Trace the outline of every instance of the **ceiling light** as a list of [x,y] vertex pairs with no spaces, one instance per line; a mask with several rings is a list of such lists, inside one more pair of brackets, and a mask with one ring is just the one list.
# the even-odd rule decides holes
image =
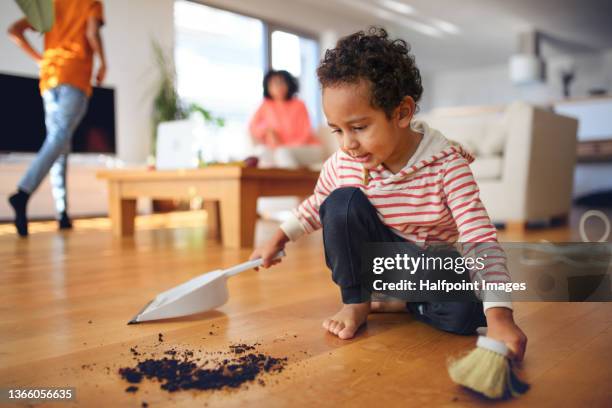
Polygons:
[[523,32],[519,36],[519,43],[518,52],[510,57],[509,66],[510,80],[517,85],[523,85],[537,83],[545,81],[545,62],[540,56],[540,34],[536,31]]
[[532,54],[516,54],[511,56],[509,63],[509,68],[510,78],[513,84],[518,85],[526,85],[544,82],[545,76],[545,65],[543,60]]

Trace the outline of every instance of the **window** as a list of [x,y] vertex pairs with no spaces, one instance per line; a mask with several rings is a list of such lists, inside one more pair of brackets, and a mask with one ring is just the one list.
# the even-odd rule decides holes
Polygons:
[[[249,118],[258,106],[262,94],[260,85],[263,77],[264,57],[264,24],[259,20],[187,1],[176,1],[174,6],[175,16],[175,60],[178,92],[181,98],[201,105],[227,121],[222,131],[223,135],[235,140],[224,139],[225,145],[248,148],[248,138],[244,137]],[[229,152],[222,151],[217,159],[222,160],[230,159]],[[247,152],[238,150],[236,156],[244,156]],[[213,148],[220,149],[220,145]]]
[[281,69],[285,69],[297,78],[300,84],[300,97],[305,103],[308,109],[312,123],[315,128],[321,123],[320,106],[320,95],[318,83],[316,76],[316,68],[318,64],[318,44],[315,40],[295,34],[279,30],[273,30],[271,36],[271,52],[272,68],[277,70]]
[[[175,35],[175,61],[179,95],[187,101],[198,103],[216,115],[224,118],[227,124],[219,133],[217,139],[222,139],[224,146],[231,146],[231,155],[229,149],[219,152],[220,160],[244,158],[250,147],[250,138],[248,134],[248,122],[263,98],[262,81],[267,67],[271,66],[275,69],[286,69],[300,80],[300,97],[306,102],[314,129],[320,124],[320,100],[315,71],[318,60],[318,45],[316,40],[284,30],[274,30],[262,20],[185,0],[176,0],[174,5]],[[222,146],[216,146],[217,151],[224,150]]]

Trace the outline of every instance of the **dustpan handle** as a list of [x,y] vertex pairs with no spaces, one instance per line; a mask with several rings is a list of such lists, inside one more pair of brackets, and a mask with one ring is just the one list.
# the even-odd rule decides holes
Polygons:
[[[224,275],[227,277],[233,276],[242,272],[255,268],[259,267],[263,264],[263,260],[261,258],[245,262],[230,268],[226,269]],[[273,259],[277,259],[285,256],[285,251],[279,251],[274,257]]]

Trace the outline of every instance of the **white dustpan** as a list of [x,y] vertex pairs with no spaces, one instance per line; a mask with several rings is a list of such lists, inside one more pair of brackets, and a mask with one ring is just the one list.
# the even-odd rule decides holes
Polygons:
[[[140,311],[128,324],[132,324],[154,320],[184,316],[202,312],[216,308],[226,303],[228,299],[227,278],[262,265],[262,260],[258,259],[240,264],[224,270],[216,270],[206,273],[159,294]],[[274,258],[279,258],[285,255],[282,250]]]

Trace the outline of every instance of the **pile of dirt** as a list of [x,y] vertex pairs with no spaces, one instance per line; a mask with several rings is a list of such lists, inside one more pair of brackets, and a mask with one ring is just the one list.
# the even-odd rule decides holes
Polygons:
[[[164,357],[160,358],[145,358],[143,353],[138,351],[134,348],[130,349],[132,355],[137,362],[136,366],[119,368],[119,375],[130,384],[137,384],[142,382],[144,378],[159,381],[161,388],[169,392],[175,392],[181,390],[219,390],[225,388],[237,388],[245,383],[253,381],[263,373],[279,373],[285,368],[288,359],[284,357],[278,358],[257,351],[258,342],[252,345],[244,344],[234,344],[229,346],[229,352],[219,352],[210,354],[221,354],[222,357],[209,358],[204,361],[199,357],[195,359],[193,350],[184,350],[180,351],[173,348],[163,351]],[[131,385],[125,392],[136,392],[138,387]],[[266,384],[261,378],[257,380],[260,385]],[[159,341],[163,341],[160,334]]]

